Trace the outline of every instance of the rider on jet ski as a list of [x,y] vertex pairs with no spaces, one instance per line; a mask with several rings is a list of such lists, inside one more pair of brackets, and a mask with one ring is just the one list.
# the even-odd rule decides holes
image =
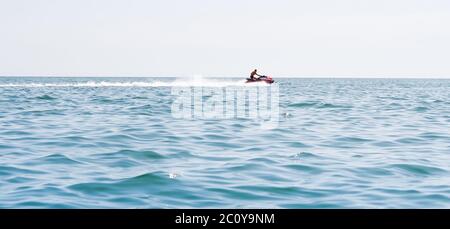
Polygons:
[[250,75],[250,79],[252,80],[256,80],[255,75],[261,77],[261,75],[257,74],[257,69],[256,69],[252,71]]
[[[274,81],[270,76],[260,75],[257,73],[257,69],[256,69],[252,71],[249,78],[245,79],[247,80],[246,83],[257,82],[264,82],[270,84],[274,83]],[[257,76],[258,76],[258,78],[254,77]]]

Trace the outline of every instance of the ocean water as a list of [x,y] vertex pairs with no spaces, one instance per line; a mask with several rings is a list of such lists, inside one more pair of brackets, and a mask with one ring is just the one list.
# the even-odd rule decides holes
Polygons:
[[388,79],[275,79],[279,92],[279,119],[276,128],[261,129],[257,120],[241,118],[229,119],[180,119],[173,116],[171,108],[175,98],[171,91],[173,86],[196,87],[246,87],[242,80],[234,79],[114,78],[42,78],[2,77],[0,81],[0,208],[450,208],[450,80]]

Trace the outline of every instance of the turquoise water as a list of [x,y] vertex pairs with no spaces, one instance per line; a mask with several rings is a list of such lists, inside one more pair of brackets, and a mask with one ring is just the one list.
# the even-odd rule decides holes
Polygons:
[[171,107],[174,97],[171,93],[171,86],[207,86],[226,87],[244,85],[237,79],[219,79],[187,80],[148,78],[9,78],[0,78],[0,208],[450,208],[450,80],[376,79],[280,79],[277,83],[280,93],[280,110],[278,127],[273,129],[259,129],[257,121],[249,119],[207,120],[187,120],[174,118],[171,114]]

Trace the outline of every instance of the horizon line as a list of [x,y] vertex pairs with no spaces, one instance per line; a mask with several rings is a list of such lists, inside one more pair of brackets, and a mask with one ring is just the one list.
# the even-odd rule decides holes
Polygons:
[[[0,75],[1,78],[14,77],[32,78],[35,77],[37,78],[41,77],[42,78],[46,77],[51,78],[194,78],[198,77],[207,78],[247,78],[240,76],[205,76],[198,74],[199,75],[185,76],[160,76],[126,75],[73,75]],[[310,79],[315,79],[313,78],[322,79],[450,79],[450,76],[276,76],[275,78],[287,78]]]

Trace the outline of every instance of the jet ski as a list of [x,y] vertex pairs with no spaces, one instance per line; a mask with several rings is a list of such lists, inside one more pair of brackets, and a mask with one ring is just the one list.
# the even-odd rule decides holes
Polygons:
[[274,79],[273,81],[272,77],[268,76],[261,76],[261,77],[253,79],[249,78],[245,79],[247,80],[246,83],[263,82],[270,84],[274,83]]

